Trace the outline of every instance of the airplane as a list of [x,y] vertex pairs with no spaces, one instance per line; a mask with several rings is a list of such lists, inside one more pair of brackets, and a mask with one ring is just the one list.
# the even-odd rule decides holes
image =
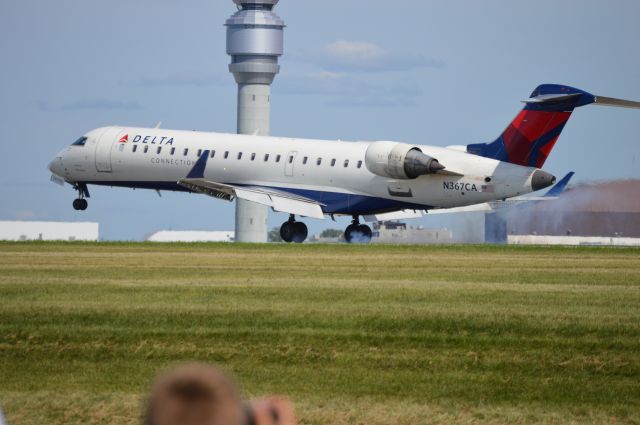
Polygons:
[[640,102],[597,96],[567,85],[543,84],[534,90],[522,110],[494,142],[442,147],[391,141],[353,142],[301,139],[115,126],[100,128],[90,131],[55,156],[48,166],[54,182],[71,184],[79,197],[72,202],[75,210],[84,210],[88,207],[89,185],[180,191],[204,194],[224,200],[244,199],[271,207],[275,211],[289,214],[289,219],[282,224],[280,232],[283,241],[301,243],[307,238],[308,230],[304,223],[296,220],[296,216],[322,219],[326,216],[344,215],[353,217],[345,232],[345,241],[370,240],[372,233],[370,226],[360,223],[360,217],[403,210],[435,210],[479,204],[516,197],[552,186],[556,179],[552,174],[541,169],[575,108],[591,104],[635,108],[640,108]]
[[364,216],[365,222],[375,222],[419,218],[423,217],[428,213],[429,216],[441,214],[447,214],[471,212],[494,212],[517,206],[518,207],[529,206],[536,203],[546,201],[551,201],[557,199],[564,190],[575,173],[571,171],[553,186],[549,190],[544,196],[526,196],[510,198],[483,203],[459,207],[435,209],[431,210],[402,210],[388,213],[369,215]]

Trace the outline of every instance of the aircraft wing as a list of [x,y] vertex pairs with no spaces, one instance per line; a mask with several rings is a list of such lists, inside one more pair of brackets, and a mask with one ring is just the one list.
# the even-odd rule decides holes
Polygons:
[[280,190],[254,186],[246,186],[226,184],[208,180],[203,177],[209,155],[210,150],[204,150],[195,165],[184,179],[178,180],[178,184],[194,192],[200,193],[232,202],[236,198],[250,201],[271,207],[275,211],[320,219],[324,219],[324,214],[321,207],[325,205],[311,199],[295,195]]
[[207,180],[203,178],[186,178],[178,181],[178,184],[194,192],[200,193],[228,201],[232,201],[237,198],[250,201],[271,207],[275,211],[320,219],[324,219],[324,214],[321,207],[325,205],[313,200],[274,189],[270,189],[254,186],[240,186],[220,183]]

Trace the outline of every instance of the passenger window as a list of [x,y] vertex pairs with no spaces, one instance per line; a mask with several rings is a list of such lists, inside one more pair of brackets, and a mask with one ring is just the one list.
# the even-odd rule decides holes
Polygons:
[[264,159],[264,160],[266,163],[269,159],[269,154],[265,154]]
[[347,168],[349,164],[349,160],[347,158],[344,162],[344,167]]
[[214,150],[212,150],[210,154],[210,158],[214,158],[215,156],[216,151]]
[[183,156],[187,156],[188,154],[188,148],[185,148],[183,154]]
[[238,161],[239,160],[241,159],[243,154],[241,153],[243,152],[239,152],[237,156]]
[[253,152],[251,155],[251,161],[254,161],[256,156],[255,152],[254,154]]
[[293,163],[294,157],[293,155],[290,155],[288,161],[290,164]]
[[148,152],[148,148],[150,147],[146,146],[144,148],[144,153],[147,153]]
[[362,160],[359,160],[357,164],[357,168],[360,169],[362,166]]
[[224,159],[227,159],[229,155],[229,151],[225,151],[224,155]]
[[134,152],[134,154],[137,150],[137,145],[133,145],[132,148],[132,152]]
[[320,166],[322,162],[322,158],[320,157],[318,158],[317,159],[317,165]]
[[335,166],[336,162],[336,159],[332,159],[331,164],[332,167]]
[[157,154],[159,155],[161,153],[162,147],[158,147],[157,150]]
[[202,150],[202,149],[198,149],[197,154],[198,159],[200,156],[201,158]]
[[120,143],[118,149],[121,153],[124,149],[124,144],[121,143],[121,145]]
[[281,156],[279,153],[276,157],[276,163],[279,163],[281,158]]
[[308,159],[308,157],[305,156],[303,159],[303,164],[305,164],[306,166]]
[[175,147],[172,147],[170,151],[170,155],[174,155],[175,151]]

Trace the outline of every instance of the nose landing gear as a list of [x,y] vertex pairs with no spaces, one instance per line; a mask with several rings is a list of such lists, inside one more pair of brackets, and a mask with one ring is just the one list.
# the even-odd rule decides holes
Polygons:
[[351,224],[345,229],[344,236],[346,243],[369,243],[372,238],[372,231],[370,227],[361,223],[360,225],[358,216],[353,216],[352,224]]
[[74,209],[75,210],[82,211],[86,210],[88,206],[88,202],[85,197],[89,197],[89,193],[86,184],[82,183],[76,183],[73,188],[78,191],[78,198],[74,200],[72,204]]
[[308,235],[308,231],[307,227],[304,223],[295,221],[295,216],[292,214],[287,222],[283,223],[280,229],[280,235],[283,240],[288,243],[292,242],[297,243],[302,243],[306,239]]

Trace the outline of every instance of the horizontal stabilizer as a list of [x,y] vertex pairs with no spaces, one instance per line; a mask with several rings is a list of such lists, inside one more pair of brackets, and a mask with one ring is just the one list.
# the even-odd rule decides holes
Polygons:
[[550,94],[540,95],[523,100],[522,103],[544,103],[561,102],[576,98],[581,96],[581,93],[574,93],[570,94]]
[[628,108],[636,108],[640,109],[640,102],[614,98],[607,97],[601,96],[596,96],[594,104],[598,105],[607,106],[621,107]]

